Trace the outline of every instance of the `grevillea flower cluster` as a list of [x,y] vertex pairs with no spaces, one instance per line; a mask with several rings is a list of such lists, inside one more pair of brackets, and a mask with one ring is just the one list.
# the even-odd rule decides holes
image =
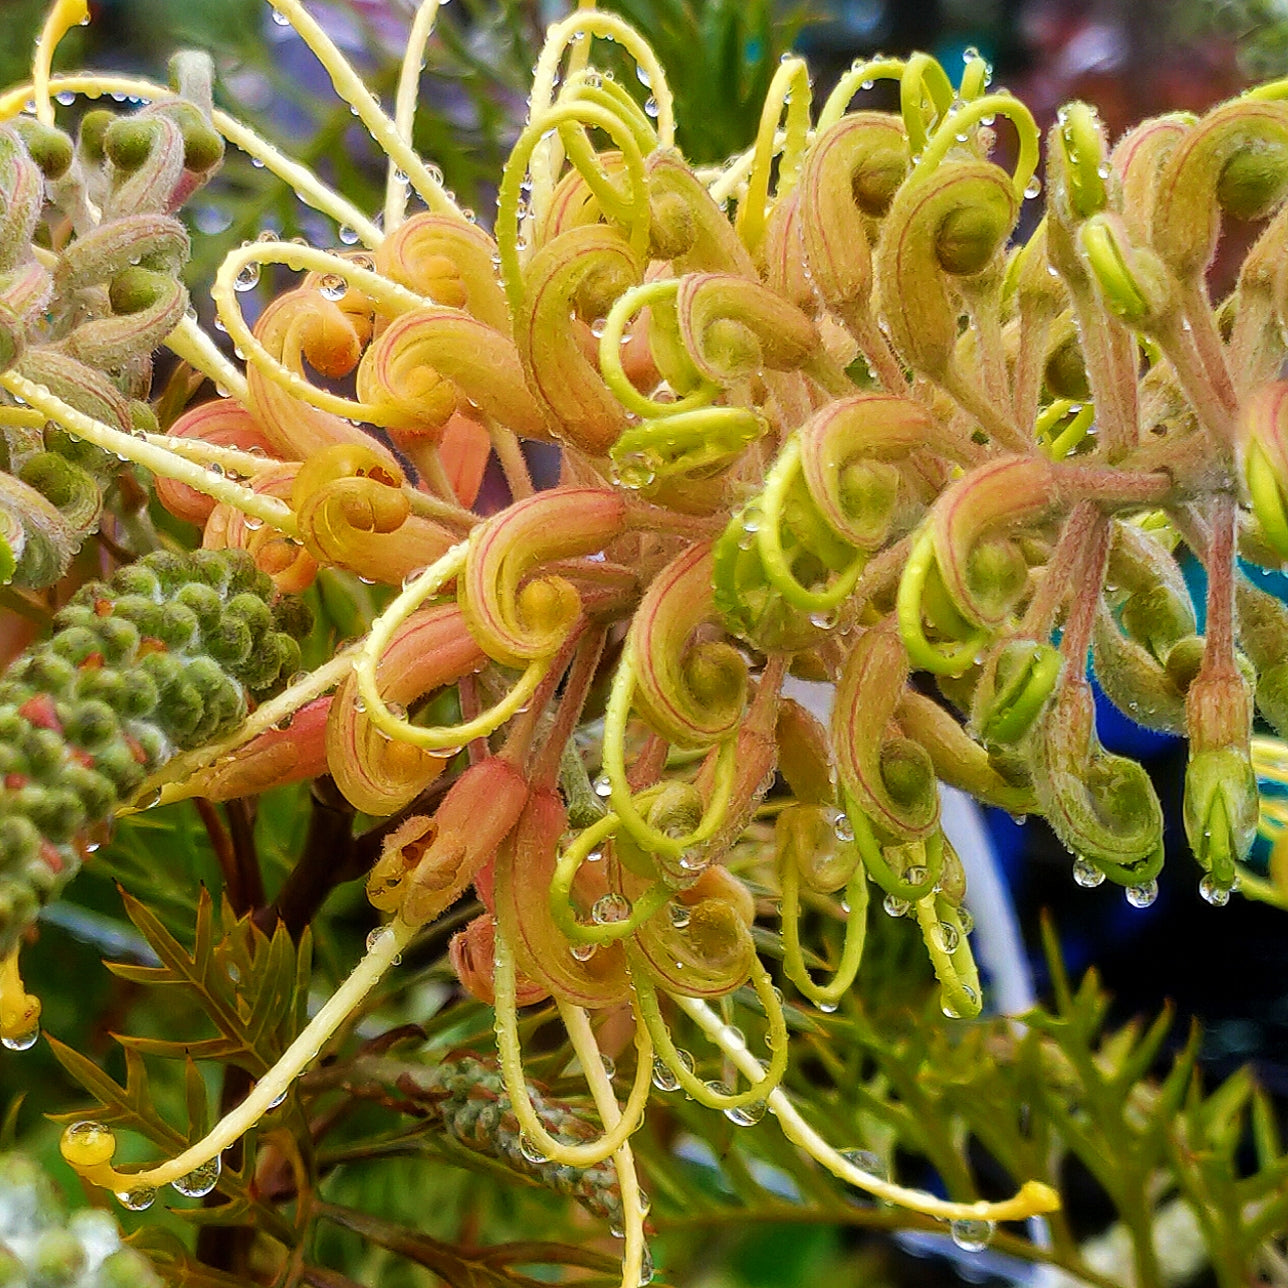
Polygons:
[[[224,1150],[271,1106],[410,941],[472,887],[485,909],[451,942],[460,984],[495,1007],[499,1080],[533,1168],[615,1169],[628,1284],[648,1277],[644,1208],[629,1141],[654,1090],[682,1093],[744,1125],[771,1112],[786,1135],[841,1179],[915,1211],[981,1227],[1050,1210],[1057,1197],[1035,1182],[1004,1203],[940,1199],[877,1176],[821,1139],[780,1086],[792,1056],[787,1013],[802,1000],[833,1011],[859,976],[871,891],[923,941],[951,1018],[981,1011],[962,864],[941,825],[940,784],[1052,825],[1084,886],[1116,881],[1138,907],[1152,901],[1164,857],[1162,808],[1144,770],[1098,740],[1091,677],[1133,721],[1189,739],[1183,819],[1207,900],[1228,901],[1258,826],[1253,710],[1288,735],[1288,612],[1254,573],[1288,558],[1288,386],[1276,378],[1288,350],[1288,83],[1264,87],[1199,117],[1173,113],[1111,141],[1089,105],[1068,105],[1043,144],[1030,112],[970,53],[957,80],[925,54],[856,64],[821,105],[799,58],[777,67],[751,149],[718,167],[694,170],[676,149],[672,94],[651,48],[620,18],[586,7],[550,29],[489,233],[409,145],[420,65],[437,0],[418,9],[393,113],[388,116],[299,0],[270,0],[313,51],[390,163],[387,202],[375,220],[232,118],[198,104],[199,127],[248,152],[339,225],[333,250],[263,236],[226,257],[211,292],[241,366],[181,322],[165,339],[223,391],[143,439],[14,354],[1,378],[14,423],[40,422],[150,471],[164,506],[199,526],[207,551],[243,551],[280,593],[303,591],[327,568],[392,588],[365,636],[255,709],[230,733],[212,726],[141,784],[160,801],[241,796],[326,770],[355,809],[395,821],[366,889],[387,922],[354,972],[239,1108],[177,1158],[134,1172],[113,1168],[114,1133],[92,1122],[68,1129],[63,1152],[84,1177],[143,1207],[166,1182],[197,1193]],[[603,1124],[593,1140],[554,1131],[524,1076],[518,1009],[553,998]],[[18,219],[14,184],[43,182],[26,109],[52,130],[51,95],[114,92],[170,103],[162,88],[122,76],[48,76],[59,3],[32,83],[0,100],[10,127],[5,219]],[[109,128],[109,178],[183,134],[183,110],[156,106]],[[1226,299],[1210,299],[1206,277],[1225,218],[1268,220]],[[94,259],[113,325],[159,306],[125,262]],[[636,1058],[623,1104],[602,1062],[596,1020],[614,1013],[633,1022]],[[683,1016],[713,1043],[731,1080],[704,1079],[671,1031]],[[251,321],[241,307],[266,267],[301,275]],[[846,926],[836,953],[809,945],[807,908],[828,910]],[[651,96],[645,105],[592,56],[608,40]],[[486,516],[475,503],[488,460],[504,475],[509,503]],[[533,478],[531,442],[558,447],[558,482]],[[1191,601],[1180,559],[1206,570],[1205,602]],[[875,81],[893,82],[898,110],[867,106]],[[92,628],[93,596],[54,641]],[[757,894],[780,898],[767,921]]]

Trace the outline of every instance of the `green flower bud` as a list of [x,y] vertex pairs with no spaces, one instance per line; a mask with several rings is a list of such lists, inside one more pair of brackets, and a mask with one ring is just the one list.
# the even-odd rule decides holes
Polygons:
[[31,1254],[31,1269],[39,1283],[48,1285],[52,1288],[62,1285],[73,1285],[85,1268],[86,1255],[81,1243],[70,1230],[63,1228],[53,1228],[40,1235]]
[[56,180],[62,177],[71,165],[74,153],[72,141],[68,135],[55,127],[27,117],[19,117],[13,124],[26,146],[28,153],[48,180]]
[[96,165],[105,158],[105,137],[108,131],[116,122],[117,118],[112,112],[102,109],[97,109],[86,113],[81,119],[78,137],[78,148],[87,161]]
[[1256,776],[1248,754],[1240,749],[1227,747],[1199,752],[1191,758],[1186,774],[1183,813],[1187,836],[1196,858],[1220,890],[1229,890],[1235,879],[1237,862],[1245,859],[1256,836],[1260,809],[1260,799]]
[[85,627],[75,627],[60,632],[51,643],[51,647],[62,657],[73,663],[78,665],[91,655],[100,651],[100,643],[95,631]]
[[156,118],[136,117],[115,118],[104,132],[102,142],[105,155],[119,169],[127,172],[136,170],[146,162],[157,143],[159,122]]
[[80,747],[90,751],[96,750],[114,738],[119,734],[120,726],[116,713],[106,702],[99,700],[89,700],[76,703],[65,722],[63,731],[69,741]]
[[1046,642],[1019,639],[1006,642],[986,664],[973,700],[973,722],[985,744],[1012,745],[1023,739],[1037,720],[1054,690],[1062,670],[1062,660],[1059,651]]

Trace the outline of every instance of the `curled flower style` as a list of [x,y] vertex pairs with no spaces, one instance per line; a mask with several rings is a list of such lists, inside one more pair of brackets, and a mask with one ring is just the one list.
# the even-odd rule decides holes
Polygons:
[[382,240],[372,256],[375,270],[407,289],[445,305],[462,310],[494,330],[504,333],[509,331],[509,313],[505,297],[492,266],[497,244],[479,227],[456,218],[426,212],[407,219]]
[[[341,792],[356,808],[377,816],[397,813],[444,770],[455,751],[449,748],[436,754],[388,737],[373,724],[360,701],[356,677],[350,675],[338,687],[326,725],[327,762]],[[404,707],[480,667],[486,658],[466,628],[463,617],[456,605],[440,605],[415,612],[397,632],[377,665],[376,680],[386,701]]]
[[[350,444],[337,443],[316,452],[298,469],[291,494],[304,547],[320,563],[350,569],[373,580],[399,585],[410,573],[440,559],[453,544],[453,534],[444,526],[412,512],[401,469],[369,440]],[[396,532],[398,540],[388,540]]]
[[569,229],[541,248],[526,269],[524,299],[515,321],[515,339],[530,389],[548,418],[552,437],[590,455],[603,455],[627,426],[627,416],[585,350],[591,327],[606,316],[617,296],[642,279],[642,268],[635,250],[616,232],[598,224]]
[[[187,412],[171,425],[167,432],[171,437],[188,438],[215,445],[232,447],[245,451],[267,454],[269,445],[252,415],[244,408],[228,400],[215,400],[198,406]],[[157,485],[158,497],[167,510],[178,517],[197,524],[205,524],[216,505],[213,498],[185,484],[169,479],[159,479]]]

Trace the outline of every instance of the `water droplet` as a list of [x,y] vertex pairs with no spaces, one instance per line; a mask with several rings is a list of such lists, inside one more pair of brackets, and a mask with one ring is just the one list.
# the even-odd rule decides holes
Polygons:
[[212,1192],[217,1186],[221,1173],[221,1158],[217,1155],[171,1183],[173,1188],[179,1193],[187,1197],[200,1198]]
[[1199,890],[1202,898],[1209,904],[1216,907],[1222,907],[1228,904],[1231,892],[1229,888],[1218,885],[1211,875],[1205,875],[1200,883]]
[[838,1003],[830,1000],[817,1000],[815,1004],[818,1010],[825,1014],[832,1014],[836,1012],[838,1008]]
[[375,951],[380,945],[384,937],[388,932],[387,927],[381,926],[372,930],[368,935],[366,941],[366,951],[369,953]]
[[76,96],[74,92],[70,91],[61,91],[55,95],[55,101],[61,105],[67,106],[75,102]]
[[[945,994],[941,996],[941,1010],[945,1017],[952,1019],[962,1018],[965,1012],[958,1008],[957,1003]],[[970,986],[963,985],[960,992],[970,1007],[973,1007],[976,997],[974,990]]]
[[260,267],[258,263],[252,261],[244,265],[236,275],[233,283],[235,291],[244,292],[251,290],[258,284],[260,276]]
[[1158,887],[1156,879],[1144,883],[1127,887],[1125,891],[1126,900],[1133,907],[1142,909],[1147,908],[1155,902],[1158,894]]
[[573,958],[580,962],[585,962],[590,960],[595,954],[597,946],[593,943],[574,942],[570,946],[570,953]]
[[652,1254],[650,1249],[646,1243],[642,1250],[639,1282],[640,1288],[644,1288],[651,1283],[655,1276],[655,1269]]
[[691,914],[690,907],[677,901],[671,901],[668,906],[671,925],[677,929],[684,929],[690,924]]
[[132,808],[139,810],[145,810],[153,807],[161,800],[161,787],[156,787],[140,793],[132,804]]
[[862,1149],[851,1149],[841,1151],[841,1157],[852,1166],[869,1175],[882,1179],[888,1179],[888,1170],[883,1159],[873,1151]]
[[622,486],[630,490],[638,490],[648,487],[656,481],[656,460],[652,453],[636,452],[623,455],[615,464],[616,481]]
[[616,1072],[616,1068],[615,1063],[611,1057],[606,1054],[601,1053],[601,1060],[606,1074],[610,1079],[614,1077]]
[[725,1117],[731,1122],[738,1126],[748,1127],[753,1126],[762,1120],[767,1108],[765,1100],[756,1100],[744,1105],[729,1108],[724,1111]]
[[594,922],[601,925],[612,924],[627,920],[631,916],[632,905],[626,897],[617,892],[611,892],[600,897],[592,907],[592,918]]
[[345,278],[339,273],[328,273],[321,278],[318,284],[319,293],[327,300],[336,301],[344,297],[348,289],[348,284]]
[[354,245],[360,240],[359,235],[356,230],[347,225],[340,225],[338,232],[338,237],[341,243],[345,245]]
[[897,918],[905,916],[909,913],[911,906],[910,902],[891,893],[887,893],[884,898],[883,903],[884,910],[889,916]]
[[1041,194],[1042,186],[1040,179],[1035,175],[1030,178],[1024,190],[1024,195],[1026,199],[1035,199]]
[[156,1188],[150,1185],[142,1184],[123,1192],[118,1192],[116,1196],[119,1202],[128,1209],[134,1211],[141,1211],[146,1210],[152,1206],[156,1197]]
[[37,1023],[24,1032],[16,1033],[7,1033],[0,1037],[0,1044],[6,1049],[16,1051],[23,1051],[28,1050],[36,1044],[42,1031]]
[[679,865],[685,872],[696,873],[704,871],[709,865],[709,860],[705,846],[697,845],[686,848],[679,857]]
[[286,27],[290,25],[289,18],[284,14],[277,10],[273,10],[271,17],[273,22],[280,27]]
[[936,937],[942,950],[950,955],[956,951],[960,941],[958,929],[950,923],[940,922],[935,929]]
[[1111,171],[1108,163],[1102,162],[1097,169],[1098,177],[1103,180],[1107,180],[1110,176]]
[[591,335],[598,339],[602,337],[607,327],[607,320],[604,316],[594,319],[590,326]]
[[519,1141],[519,1151],[523,1158],[531,1164],[539,1166],[550,1161],[548,1156],[544,1154],[526,1134],[520,1134]]
[[1095,888],[1102,884],[1105,879],[1105,873],[1085,858],[1080,857],[1075,862],[1073,868],[1073,878],[1079,886],[1090,889]]
[[279,1107],[286,1101],[289,1089],[284,1089],[281,1093],[270,1101],[268,1107],[270,1111]]
[[660,1057],[654,1056],[652,1082],[655,1088],[663,1092],[672,1092],[678,1089],[679,1081],[668,1065]]
[[596,863],[602,861],[604,856],[603,851],[599,849],[593,849],[587,853],[584,861],[588,863]]
[[606,799],[611,795],[612,789],[610,780],[606,774],[601,774],[594,780],[593,789],[596,795],[602,799]]
[[654,97],[650,96],[646,101],[644,108],[646,114],[651,118],[657,118],[659,111],[658,103]]
[[839,620],[839,611],[834,608],[828,610],[816,611],[809,614],[809,621],[815,628],[823,630],[831,630],[836,626]]
[[975,924],[973,916],[969,909],[963,906],[958,911],[958,920],[960,924],[962,934],[968,935],[972,933]]
[[970,1219],[954,1220],[950,1226],[950,1234],[955,1245],[964,1251],[977,1252],[984,1250],[991,1241],[994,1230],[994,1223],[986,1220]]
[[833,831],[837,840],[845,845],[854,842],[855,834],[853,826],[846,812],[838,810],[833,822]]
[[100,1122],[92,1120],[82,1120],[71,1125],[64,1131],[63,1144],[83,1159],[88,1155],[93,1155],[96,1159],[102,1157],[110,1158],[115,1144],[113,1134],[107,1126]]

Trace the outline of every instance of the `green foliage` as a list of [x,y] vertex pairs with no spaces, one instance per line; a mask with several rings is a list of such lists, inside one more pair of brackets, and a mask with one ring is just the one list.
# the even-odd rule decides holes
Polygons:
[[[1093,1258],[1064,1213],[1050,1218],[1051,1246],[1039,1248],[1022,1225],[997,1231],[992,1246],[1009,1255],[1053,1264],[1100,1288],[1132,1281],[1145,1288],[1166,1282],[1158,1230],[1177,1221],[1204,1249],[1221,1288],[1241,1288],[1265,1268],[1266,1246],[1288,1223],[1288,1165],[1270,1098],[1243,1069],[1209,1092],[1197,1067],[1198,1029],[1179,1047],[1170,1042],[1171,1015],[1106,1029],[1110,1001],[1093,970],[1073,989],[1049,932],[1046,945],[1055,983],[1054,1001],[1022,1019],[948,1024],[935,1013],[849,1003],[832,1017],[791,1008],[792,1025],[810,1052],[789,1093],[805,1118],[832,1137],[851,1141],[864,1170],[898,1171],[902,1183],[925,1183],[928,1168],[954,1197],[968,1200],[1010,1190],[1029,1177],[1064,1183],[1075,1159],[1117,1214],[1118,1240],[1130,1259],[1111,1273]],[[476,1008],[445,1007],[420,1027],[399,1029],[336,1058],[305,1079],[268,1123],[266,1139],[279,1159],[275,1189],[226,1164],[219,1181],[220,1205],[182,1210],[187,1220],[265,1230],[289,1248],[335,1247],[336,1228],[361,1236],[367,1267],[374,1246],[401,1262],[428,1268],[453,1284],[533,1284],[523,1265],[580,1266],[609,1281],[617,1264],[586,1237],[613,1219],[611,1168],[578,1175],[528,1154],[487,1054],[487,1017]],[[225,906],[217,923],[211,898],[201,895],[192,949],[182,946],[138,900],[126,898],[127,911],[162,965],[112,967],[122,980],[184,999],[183,1037],[121,1037],[127,1072],[121,1084],[71,1048],[53,1043],[59,1060],[95,1102],[64,1122],[89,1117],[136,1132],[156,1151],[173,1154],[200,1134],[212,1109],[196,1060],[235,1065],[253,1077],[264,1072],[300,1026],[310,978],[308,937],[296,948],[280,926],[271,939]],[[634,1143],[649,1182],[661,1273],[701,1262],[704,1248],[723,1247],[732,1259],[736,1230],[760,1230],[768,1241],[776,1224],[945,1233],[938,1223],[854,1198],[798,1151],[771,1125],[736,1126],[675,1094],[652,1108]],[[583,1137],[589,1105],[564,1071],[571,1052],[560,1044],[532,1060],[550,1084],[532,1087],[544,1122],[569,1140]],[[787,1284],[834,1254],[834,1244],[795,1237],[778,1281]],[[175,1127],[157,1109],[149,1065],[164,1082],[185,1088],[187,1127]],[[532,1185],[582,1199],[593,1226],[546,1200],[538,1225],[525,1216]],[[459,1221],[482,1222],[490,1250],[478,1253],[456,1241]],[[424,1002],[447,970],[441,961],[414,976],[409,986]],[[751,1035],[758,1022],[751,993],[738,994],[730,1017]],[[453,1195],[432,1221],[417,1219],[424,1193]],[[200,1015],[216,1034],[202,1039],[186,1031]],[[514,1236],[536,1227],[554,1236],[546,1243]],[[530,1040],[543,1027],[539,1013],[524,1023]],[[380,1282],[402,1282],[401,1272],[382,1270]],[[629,1080],[632,1063],[623,1057],[617,1076]],[[676,1153],[677,1138],[703,1143]],[[480,1055],[453,1054],[464,1040]],[[700,1050],[700,1037],[676,1033]],[[281,1207],[296,1201],[293,1223]]]

